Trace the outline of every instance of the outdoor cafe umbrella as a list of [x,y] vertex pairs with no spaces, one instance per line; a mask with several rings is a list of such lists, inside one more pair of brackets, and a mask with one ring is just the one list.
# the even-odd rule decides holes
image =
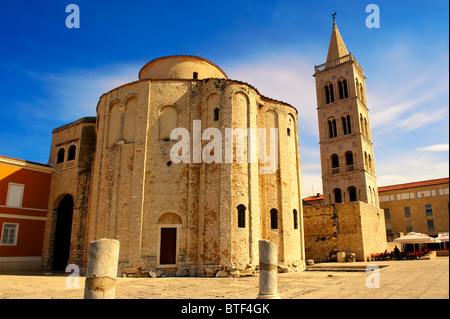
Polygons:
[[[442,242],[449,242],[449,233],[439,233],[437,239],[441,241]],[[445,249],[445,245],[444,243],[444,247]],[[440,248],[442,248],[441,246]]]
[[449,240],[449,233],[439,233],[438,237],[436,238],[442,242],[448,242]]
[[[406,235],[395,239],[394,238],[394,242],[396,242],[404,244],[408,244],[433,243],[438,243],[442,242],[438,239],[434,238],[422,233],[411,232]],[[414,248],[415,250],[415,245]]]

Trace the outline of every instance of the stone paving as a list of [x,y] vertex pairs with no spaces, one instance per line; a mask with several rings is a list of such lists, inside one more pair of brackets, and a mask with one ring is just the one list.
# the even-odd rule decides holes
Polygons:
[[[449,299],[449,257],[438,257],[430,260],[417,260],[319,264],[315,266],[329,266],[338,267],[358,266],[360,271],[338,271],[334,270],[314,271],[307,271],[296,273],[278,273],[278,290],[282,299]],[[160,278],[118,278],[116,290],[116,298],[121,299],[255,299],[258,294],[259,281],[257,277],[227,278],[170,277]],[[79,288],[66,288],[67,275],[63,274],[47,276],[36,274],[0,274],[0,299],[83,299],[85,278],[81,276]],[[365,267],[369,265],[379,265],[379,272],[365,272]],[[379,274],[379,288],[376,288],[376,279]],[[369,289],[366,283],[375,287]]]

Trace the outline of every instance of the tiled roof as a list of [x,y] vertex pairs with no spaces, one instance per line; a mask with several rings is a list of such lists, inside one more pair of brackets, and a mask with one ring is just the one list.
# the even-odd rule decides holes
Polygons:
[[51,167],[47,164],[46,164],[30,161],[16,158],[2,155],[0,155],[0,159],[3,158],[6,160],[11,160],[19,162],[32,164],[37,165],[48,167]]
[[317,200],[321,200],[323,199],[323,195],[321,193],[320,195],[316,196],[318,195],[310,196],[309,197],[302,199],[305,201]]
[[378,192],[379,192],[404,189],[418,187],[429,186],[441,184],[449,183],[449,178],[439,178],[441,179],[436,179],[409,183],[393,185],[381,187],[378,187]]

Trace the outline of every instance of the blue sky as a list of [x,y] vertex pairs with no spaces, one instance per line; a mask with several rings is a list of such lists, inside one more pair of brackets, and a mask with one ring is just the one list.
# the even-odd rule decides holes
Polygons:
[[[290,103],[298,108],[303,197],[322,192],[314,79],[314,65],[325,63],[331,30],[333,12],[337,12],[336,21],[347,48],[356,58],[365,71],[367,96],[374,147],[374,157],[379,186],[449,176],[449,1],[292,1],[158,1],[16,0],[0,2],[0,34],[2,46],[0,53],[0,154],[47,164],[53,129],[86,116],[94,116],[99,96],[120,85],[137,79],[140,68],[154,58],[169,55],[186,54],[204,57],[219,65],[230,78],[252,83],[263,95]],[[80,29],[66,29],[66,6],[73,3],[80,7]],[[366,5],[376,3],[380,10],[380,28],[366,28]]]

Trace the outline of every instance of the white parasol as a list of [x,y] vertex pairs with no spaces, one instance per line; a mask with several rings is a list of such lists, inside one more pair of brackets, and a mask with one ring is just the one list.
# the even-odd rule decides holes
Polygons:
[[442,242],[448,242],[449,240],[449,234],[448,232],[446,233],[439,233],[438,237],[436,238]]
[[434,238],[422,233],[411,232],[406,235],[395,239],[394,238],[394,242],[404,243],[404,244],[425,243],[439,243],[442,241],[441,240]]

